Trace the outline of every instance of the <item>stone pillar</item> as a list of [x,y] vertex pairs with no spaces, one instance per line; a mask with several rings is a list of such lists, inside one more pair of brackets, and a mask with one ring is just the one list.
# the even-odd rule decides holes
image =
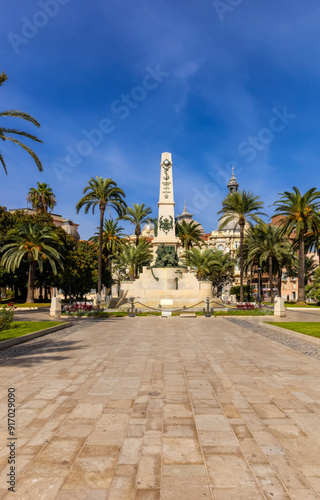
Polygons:
[[285,317],[287,316],[286,311],[286,309],[284,305],[284,298],[282,297],[277,297],[275,298],[274,309],[274,316],[277,317]]
[[93,306],[96,307],[100,305],[101,301],[101,297],[99,293],[98,293],[94,296],[93,301]]
[[59,297],[57,297],[57,289],[55,288],[53,288],[53,295],[51,299],[51,304],[49,316],[51,317],[55,317],[56,318],[61,316],[61,298]]
[[153,244],[158,245],[164,244],[169,245],[177,245],[179,241],[175,234],[175,216],[174,209],[175,205],[174,201],[173,184],[172,161],[171,153],[162,153],[161,162],[160,183],[160,187],[158,207],[158,231],[157,236],[153,239]]

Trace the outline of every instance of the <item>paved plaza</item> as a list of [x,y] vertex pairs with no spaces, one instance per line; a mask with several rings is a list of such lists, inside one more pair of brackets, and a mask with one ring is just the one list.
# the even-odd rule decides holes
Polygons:
[[[276,333],[260,326],[261,318],[232,320],[219,318],[113,318],[96,321],[81,320],[71,328],[20,346],[1,351],[0,450],[0,497],[8,499],[109,500],[234,500],[285,499],[312,500],[320,497],[320,361],[314,353],[320,346],[313,346],[312,354],[307,351],[302,339],[301,348],[292,346],[292,338],[281,331],[288,341],[270,337]],[[16,493],[8,492],[6,483],[8,471],[7,388],[14,388],[16,400],[16,432],[17,480]],[[286,319],[320,321],[320,314],[293,313]]]

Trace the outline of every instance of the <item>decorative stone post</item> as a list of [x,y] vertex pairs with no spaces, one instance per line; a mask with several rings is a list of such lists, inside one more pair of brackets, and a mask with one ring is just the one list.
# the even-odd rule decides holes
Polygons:
[[99,293],[98,293],[94,296],[93,301],[93,306],[96,307],[100,306],[101,301],[101,297]]
[[49,316],[57,318],[57,317],[61,317],[61,298],[59,297],[57,297],[57,288],[53,288],[53,295],[51,299],[51,304]]
[[274,308],[274,316],[277,317],[285,317],[287,316],[286,311],[286,309],[284,305],[284,298],[280,297],[276,297],[275,299]]

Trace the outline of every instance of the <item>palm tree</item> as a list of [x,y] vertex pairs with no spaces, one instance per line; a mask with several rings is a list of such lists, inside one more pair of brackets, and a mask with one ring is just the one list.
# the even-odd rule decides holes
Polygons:
[[244,234],[245,224],[248,223],[252,226],[252,222],[259,223],[261,220],[259,215],[267,215],[260,211],[263,207],[263,202],[259,201],[259,197],[252,194],[254,193],[242,191],[230,193],[222,203],[222,208],[217,214],[223,214],[219,220],[222,221],[219,227],[221,231],[229,222],[236,222],[240,228],[240,247],[239,251],[240,255],[240,302],[243,302],[244,298],[243,287],[244,265],[243,252]]
[[310,233],[318,234],[320,227],[320,218],[319,214],[320,204],[320,192],[313,188],[308,190],[303,196],[297,187],[293,187],[293,192],[289,192],[279,193],[280,199],[274,203],[276,215],[281,217],[279,224],[282,229],[282,234],[286,234],[290,237],[294,233],[299,245],[298,256],[299,260],[298,273],[298,302],[305,302],[304,268],[305,262],[305,237]]
[[88,185],[84,188],[83,193],[85,196],[77,203],[76,208],[78,214],[80,210],[84,205],[86,214],[92,206],[92,213],[94,213],[95,207],[99,205],[100,213],[99,238],[99,250],[98,273],[98,293],[101,294],[102,261],[103,229],[105,210],[108,208],[110,214],[110,208],[113,208],[117,212],[119,216],[122,216],[125,210],[126,206],[124,199],[125,195],[122,189],[118,187],[116,183],[110,178],[105,179],[97,176],[89,180]]
[[153,258],[153,254],[151,248],[151,244],[144,239],[140,239],[137,246],[131,243],[122,247],[121,250],[116,257],[115,260],[119,265],[125,266],[128,270],[128,275],[130,280],[134,280],[137,276],[138,271],[141,271],[143,266],[149,265]]
[[202,233],[200,224],[196,223],[197,222],[192,221],[188,224],[184,219],[182,222],[177,224],[177,235],[180,239],[183,246],[185,250],[190,250],[194,244],[200,248],[204,243],[202,237]]
[[191,248],[190,250],[186,250],[182,256],[182,258],[187,266],[189,266],[191,271],[195,272],[199,281],[206,278],[210,275],[214,261],[214,252],[210,249],[206,249],[202,251],[197,248]]
[[210,267],[210,274],[212,281],[213,286],[217,287],[217,295],[220,296],[222,291],[222,286],[233,281],[235,265],[236,265],[236,260],[231,257],[230,253],[225,253],[221,250],[213,249],[213,259],[212,263]]
[[139,243],[139,239],[141,234],[141,225],[149,221],[152,211],[151,207],[146,207],[144,203],[140,204],[133,203],[133,208],[127,206],[126,212],[122,218],[124,220],[131,222],[135,227],[136,245],[140,244]]
[[[305,258],[304,273],[304,285],[307,286],[313,279],[315,272],[315,271],[318,267],[318,265],[313,256],[308,257],[306,254]],[[298,263],[296,258],[288,268],[286,271],[285,276],[291,278],[297,278],[298,276],[298,268],[299,260]]]
[[2,254],[1,265],[5,267],[8,272],[12,272],[20,266],[23,258],[26,258],[29,263],[28,292],[26,302],[34,302],[35,273],[37,264],[41,273],[42,271],[44,262],[49,262],[51,266],[53,273],[57,274],[56,263],[63,267],[61,260],[61,250],[62,244],[56,231],[50,227],[36,224],[28,224],[19,226],[10,230],[7,235],[6,239],[8,242],[2,248],[3,256]]
[[[121,232],[125,229],[117,224],[119,224],[119,219],[113,220],[114,219],[104,220],[103,236],[102,239],[102,249],[105,253],[107,257],[109,270],[111,271],[111,262],[114,256],[119,252],[121,248],[127,241],[126,239],[127,235]],[[89,239],[90,242],[91,240],[98,249],[99,245],[99,230],[94,236]]]
[[[35,152],[26,145],[16,138],[11,136],[11,134],[25,137],[38,142],[42,143],[42,141],[35,136],[26,132],[16,129],[8,128],[4,128],[0,126],[0,138],[4,141],[9,141],[20,146],[23,149],[32,157],[38,167],[39,171],[43,171],[43,167],[41,162]],[[15,117],[21,118],[33,124],[39,128],[40,126],[39,122],[34,118],[30,115],[24,112],[16,110],[10,109],[9,110],[0,112],[0,116]],[[7,79],[7,76],[3,71],[0,75],[0,86],[2,86]],[[7,175],[7,170],[5,161],[0,151],[0,161],[4,169]]]
[[[316,232],[307,232],[305,235],[305,253],[309,252],[313,252],[317,253],[319,262],[319,266],[320,264],[320,231]],[[297,251],[299,244],[298,246],[298,242],[294,242],[294,247]],[[319,215],[318,213],[319,217],[320,219],[320,213]]]
[[27,201],[31,203],[33,209],[38,213],[48,213],[48,208],[53,209],[56,204],[56,199],[54,194],[50,186],[45,183],[41,183],[37,182],[39,188],[30,188],[29,192],[27,196]]
[[257,258],[261,267],[267,267],[269,274],[269,281],[271,301],[272,303],[274,301],[273,280],[274,271],[278,269],[280,277],[282,272],[283,262],[287,259],[288,253],[292,253],[288,244],[288,240],[282,236],[281,229],[278,227],[262,222],[250,230],[249,230],[246,236],[247,244],[245,245],[247,254],[246,257],[247,262],[254,262]]

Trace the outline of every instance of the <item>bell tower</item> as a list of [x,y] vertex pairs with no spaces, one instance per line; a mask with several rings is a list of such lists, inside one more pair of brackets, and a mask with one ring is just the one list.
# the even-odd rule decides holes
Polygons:
[[238,192],[239,184],[236,179],[234,173],[234,165],[232,168],[232,175],[230,180],[227,186],[228,186],[228,194],[232,194],[236,192]]

